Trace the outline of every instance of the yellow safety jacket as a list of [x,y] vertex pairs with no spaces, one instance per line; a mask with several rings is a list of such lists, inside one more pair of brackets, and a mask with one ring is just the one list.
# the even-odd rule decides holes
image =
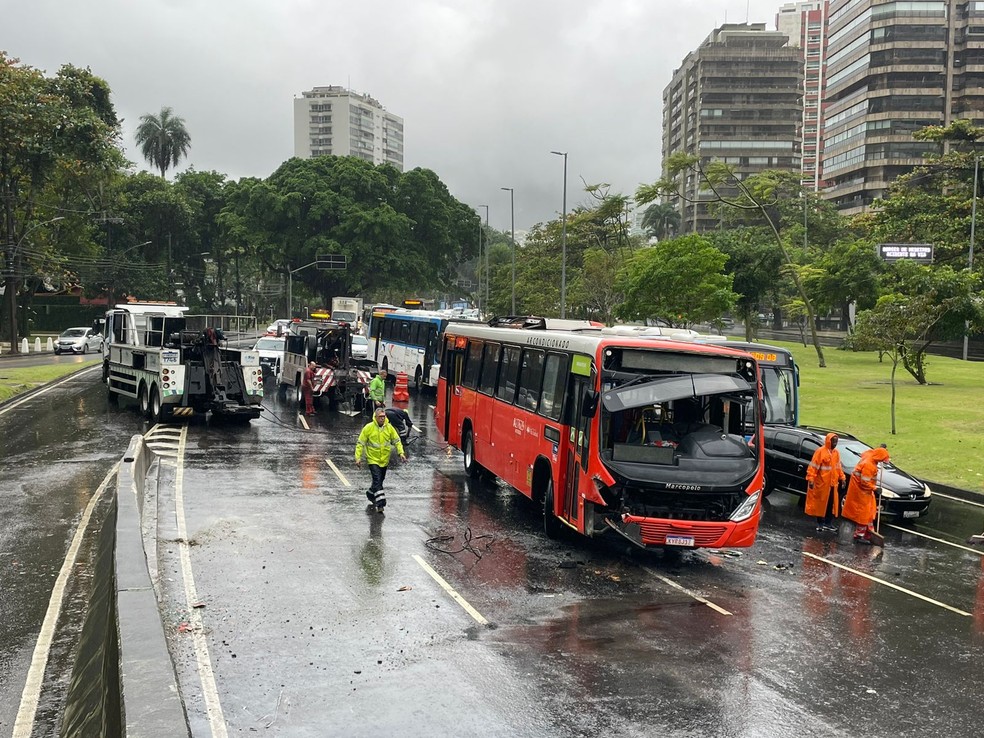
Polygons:
[[395,447],[400,456],[404,456],[404,450],[398,433],[388,420],[381,427],[373,419],[362,429],[357,442],[355,452],[355,460],[359,462],[365,450],[367,462],[385,468],[389,462],[392,448]]

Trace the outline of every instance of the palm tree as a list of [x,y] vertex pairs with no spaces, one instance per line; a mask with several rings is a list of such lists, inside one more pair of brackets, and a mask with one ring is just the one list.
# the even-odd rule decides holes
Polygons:
[[671,203],[657,203],[650,206],[645,210],[641,224],[644,231],[650,236],[662,240],[679,231],[681,220],[680,216]]
[[181,158],[186,157],[190,146],[190,137],[185,127],[183,118],[174,115],[171,107],[162,107],[159,116],[149,114],[141,116],[139,125],[136,131],[135,138],[143,156],[152,165],[159,169],[163,179],[168,168],[176,166]]

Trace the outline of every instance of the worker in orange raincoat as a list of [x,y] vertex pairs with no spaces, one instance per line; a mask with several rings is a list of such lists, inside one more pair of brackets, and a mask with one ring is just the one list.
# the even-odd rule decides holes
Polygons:
[[854,538],[855,543],[871,544],[871,527],[877,512],[876,490],[878,485],[878,465],[891,459],[887,449],[880,447],[864,452],[861,457],[851,476],[843,508],[841,512],[842,516],[856,524]]
[[846,479],[837,449],[838,437],[836,433],[827,433],[824,445],[815,451],[806,472],[808,486],[805,507],[806,514],[816,518],[816,531],[836,531],[837,527],[833,524],[833,520],[839,513],[839,489]]

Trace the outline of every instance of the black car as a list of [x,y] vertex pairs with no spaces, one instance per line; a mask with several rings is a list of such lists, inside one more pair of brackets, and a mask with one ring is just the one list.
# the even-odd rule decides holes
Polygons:
[[[805,497],[807,484],[805,477],[807,468],[816,449],[822,446],[828,433],[835,432],[839,438],[837,447],[845,474],[849,478],[862,453],[871,447],[849,434],[807,426],[765,426],[766,465],[766,495],[776,488]],[[889,463],[885,463],[881,465],[880,482],[883,513],[906,519],[917,518],[926,514],[932,494],[929,486]]]

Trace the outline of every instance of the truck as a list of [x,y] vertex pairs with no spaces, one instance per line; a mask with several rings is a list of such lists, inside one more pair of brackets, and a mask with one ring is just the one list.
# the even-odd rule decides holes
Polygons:
[[356,326],[361,320],[363,308],[363,302],[362,298],[356,297],[333,297],[331,303],[330,319],[335,322],[346,323]]
[[291,396],[300,407],[303,403],[302,384],[303,374],[309,362],[315,362],[313,393],[315,398],[326,397],[330,403],[347,403],[357,410],[361,410],[367,396],[367,389],[377,365],[374,361],[352,357],[352,338],[354,326],[348,323],[330,320],[308,321],[293,322],[287,335],[279,390],[282,397]]
[[121,303],[106,313],[103,348],[103,378],[111,401],[123,397],[136,400],[142,413],[155,422],[186,419],[211,413],[217,417],[246,422],[260,416],[263,397],[263,380],[258,351],[230,348],[221,331],[214,328],[188,329],[187,307],[161,302]]

